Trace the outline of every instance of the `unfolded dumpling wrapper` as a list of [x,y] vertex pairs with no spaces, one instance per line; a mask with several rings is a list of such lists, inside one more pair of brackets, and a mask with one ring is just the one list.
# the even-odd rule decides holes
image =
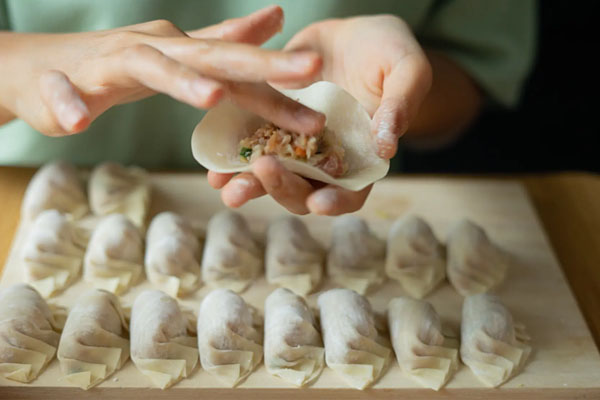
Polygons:
[[334,282],[342,286],[353,290],[362,295],[375,286],[380,285],[384,280],[385,242],[377,237],[369,228],[364,220],[352,215],[346,215],[336,218],[333,226],[332,241],[327,260],[327,272]]
[[461,295],[466,296],[485,292],[498,285],[504,280],[510,259],[508,254],[489,239],[485,231],[479,226],[468,220],[464,219],[455,224],[449,234],[447,244],[447,273],[449,281]]
[[131,351],[131,357],[137,368],[153,382],[159,388],[166,389],[182,379],[190,376],[198,361],[198,353],[196,337],[192,336],[195,330],[195,324],[189,313],[182,312],[176,300],[161,291],[155,290],[148,290],[141,293],[136,299],[132,308],[130,329]]
[[388,324],[392,343],[398,363],[403,371],[414,380],[426,387],[437,390],[443,387],[458,367],[458,340],[444,335],[440,318],[432,306],[427,302],[406,297],[400,297],[391,300],[388,306]]
[[257,241],[249,227],[247,221],[239,214],[233,211],[225,210],[214,215],[209,222],[207,230],[207,235],[202,260],[202,280],[212,286],[231,289],[236,292],[243,292],[259,274],[263,268],[263,249],[261,244]]
[[66,381],[73,385],[84,389],[88,389],[100,383],[121,367],[129,357],[129,341],[127,337],[128,327],[118,299],[114,294],[98,289],[93,289],[79,297],[70,311],[59,342],[57,357]]
[[487,293],[483,293],[466,297],[463,305],[461,327],[461,340],[460,353],[462,361],[468,366],[481,382],[490,387],[497,387],[505,382],[521,370],[532,349],[525,343],[529,338],[523,325],[514,322],[510,313],[497,296]]
[[37,377],[42,369],[51,361],[56,352],[60,337],[61,321],[55,317],[52,310],[38,292],[30,286],[25,284],[17,284],[0,290],[0,372],[5,378],[24,383],[28,383]]
[[66,215],[56,210],[45,210],[38,214],[30,227],[21,252],[21,262],[24,268],[25,280],[33,286],[42,296],[46,298],[67,287],[78,277],[80,273],[87,241],[87,235]]
[[162,212],[153,218],[147,233],[145,260],[145,268],[148,280],[172,297],[184,296],[196,290],[200,283],[201,266],[200,268],[201,244],[198,232],[195,231],[191,224],[182,217],[172,212]]
[[143,240],[139,230],[129,219],[120,214],[114,214],[103,218],[93,232],[84,259],[84,279],[94,285],[94,287],[106,290],[112,293],[119,294],[123,293],[138,282],[143,272]]
[[228,289],[216,289],[209,293],[203,300],[200,306],[197,325],[198,339],[198,347],[202,368],[230,387],[234,387],[250,374],[260,362],[263,354],[261,325],[262,321],[256,310],[246,304],[242,297]]
[[411,296],[417,298],[422,298],[432,291],[446,276],[446,261],[443,247],[436,237],[431,228],[422,218],[410,215],[397,221],[392,225],[388,238],[386,263],[385,267],[388,277],[398,281],[406,292]]
[[115,162],[105,162],[92,170],[88,184],[89,199],[92,212],[98,216],[102,216],[117,213],[127,216],[137,227],[141,228],[145,227],[145,222],[151,199],[151,189],[149,177],[146,171],[138,167],[125,167]]
[[306,226],[299,218],[292,216],[285,216],[277,219],[270,224],[268,229],[265,261],[267,281],[289,289],[303,296],[310,292],[318,285],[321,280],[325,254],[324,248],[312,237]]
[[389,361],[391,352],[384,339],[379,333],[376,327],[375,316],[368,300],[354,291],[347,289],[332,289],[320,295],[318,299],[318,304],[326,357],[327,366],[340,375],[351,387],[362,390],[377,381],[385,369]]
[[31,180],[26,190],[22,205],[22,215],[25,221],[31,221],[36,218],[39,213],[45,210],[54,209],[62,213],[69,215],[70,218],[77,219],[87,214],[89,210],[88,203],[83,183],[79,176],[75,167],[68,163],[63,161],[57,161],[45,165],[37,171]]
[[[360,190],[385,176],[389,168],[389,161],[381,159],[377,154],[376,144],[371,133],[371,120],[366,110],[345,90],[333,83],[322,81],[303,89],[295,90],[283,90],[284,94],[305,105],[326,115],[326,128],[335,137],[334,141],[340,143],[345,152],[345,160],[348,165],[348,171],[340,178],[334,178],[320,169],[302,161],[285,158],[280,160],[286,168],[303,176],[342,187],[351,190]],[[196,160],[207,169],[217,172],[226,173],[238,172],[252,170],[252,165],[240,159],[239,140],[251,135],[267,121],[258,116],[240,108],[228,101],[223,101],[216,107],[209,111],[195,129],[192,138],[192,151]]]
[[324,366],[324,350],[322,340],[312,312],[303,298],[284,288],[278,288],[269,295],[265,302],[265,332],[264,349],[265,365],[268,372],[298,386],[302,386],[315,380],[321,372]]

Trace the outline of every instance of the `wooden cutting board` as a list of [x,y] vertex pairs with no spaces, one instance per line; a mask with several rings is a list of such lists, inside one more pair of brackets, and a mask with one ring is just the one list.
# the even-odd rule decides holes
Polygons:
[[[488,389],[480,383],[466,366],[462,365],[446,387],[438,393],[422,388],[403,375],[395,362],[372,388],[362,391],[350,389],[330,370],[326,369],[310,388],[298,389],[272,376],[261,366],[235,389],[226,388],[198,367],[191,377],[165,391],[150,388],[150,382],[129,362],[107,381],[87,392],[63,385],[58,362],[54,360],[38,379],[27,385],[0,378],[0,399],[53,398],[153,399],[157,398],[182,399],[213,398],[233,399],[306,398],[330,398],[351,399],[360,398],[427,399],[436,397],[477,399],[508,398],[552,398],[600,398],[600,356],[523,186],[517,183],[480,180],[451,182],[438,179],[410,179],[390,178],[377,184],[365,206],[358,214],[367,220],[375,232],[384,237],[394,219],[409,212],[420,214],[429,221],[440,238],[445,238],[449,225],[460,217],[468,217],[485,227],[492,238],[514,255],[515,263],[510,270],[506,281],[497,291],[516,319],[526,325],[532,338],[533,353],[522,373],[497,389]],[[216,191],[210,188],[203,174],[152,174],[153,200],[151,214],[171,209],[202,223],[206,223],[212,214],[224,208]],[[455,331],[459,330],[462,297],[446,282],[428,297],[448,325]],[[287,212],[268,197],[244,205],[240,210],[249,220],[253,229],[264,233],[268,220]],[[16,254],[21,246],[26,229],[22,225],[18,230],[0,282],[0,287],[22,281]],[[389,299],[404,294],[398,285],[388,281],[380,290],[368,296],[376,311],[383,312]],[[313,234],[325,243],[329,240],[332,218],[309,215],[302,217]],[[242,297],[261,310],[266,296],[273,288],[260,278]],[[79,281],[52,301],[68,307],[88,285]],[[197,310],[199,302],[209,289],[203,286],[193,297],[180,301],[184,306]],[[145,281],[121,298],[125,305],[131,304],[135,296],[151,285]],[[315,293],[308,298],[313,306],[316,298]],[[320,290],[332,287],[327,281]]]

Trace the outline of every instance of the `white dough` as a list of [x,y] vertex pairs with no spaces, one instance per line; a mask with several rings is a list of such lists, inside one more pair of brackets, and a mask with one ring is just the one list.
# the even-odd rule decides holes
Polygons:
[[392,226],[388,236],[387,249],[387,255],[385,269],[388,277],[398,281],[406,292],[411,296],[417,298],[422,298],[434,289],[445,278],[446,266],[445,256],[443,247],[434,234],[430,226],[422,218],[410,215],[396,221]]
[[199,309],[197,330],[198,334],[198,346],[202,368],[230,387],[234,387],[252,372],[260,362],[263,354],[262,341],[262,333],[259,328],[262,322],[255,309],[249,306],[239,295],[228,289],[216,289],[209,293],[203,300]]
[[292,383],[297,386],[303,386],[315,380],[321,372],[324,366],[324,347],[313,314],[303,298],[284,288],[278,288],[269,295],[265,302],[265,332],[264,349],[265,365],[269,373]]

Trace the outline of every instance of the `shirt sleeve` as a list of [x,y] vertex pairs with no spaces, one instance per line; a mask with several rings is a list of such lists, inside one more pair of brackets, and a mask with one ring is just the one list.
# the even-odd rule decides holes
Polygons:
[[0,0],[0,31],[3,30],[10,30],[10,26],[9,22],[7,9],[6,4],[4,0]]
[[432,9],[426,21],[416,32],[425,48],[440,51],[464,68],[482,88],[491,99],[507,107],[515,106],[519,100],[523,84],[532,67],[535,55],[537,28],[536,0],[495,0],[491,1],[473,0],[439,0]]

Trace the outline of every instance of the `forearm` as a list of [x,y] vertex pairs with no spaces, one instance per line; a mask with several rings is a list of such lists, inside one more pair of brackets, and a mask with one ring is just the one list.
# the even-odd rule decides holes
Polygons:
[[427,55],[431,64],[433,72],[433,82],[429,93],[423,102],[415,119],[411,124],[408,131],[402,139],[403,143],[416,148],[435,148],[447,144],[460,135],[479,114],[483,101],[483,96],[480,89],[475,82],[461,67],[439,52],[427,51]]

